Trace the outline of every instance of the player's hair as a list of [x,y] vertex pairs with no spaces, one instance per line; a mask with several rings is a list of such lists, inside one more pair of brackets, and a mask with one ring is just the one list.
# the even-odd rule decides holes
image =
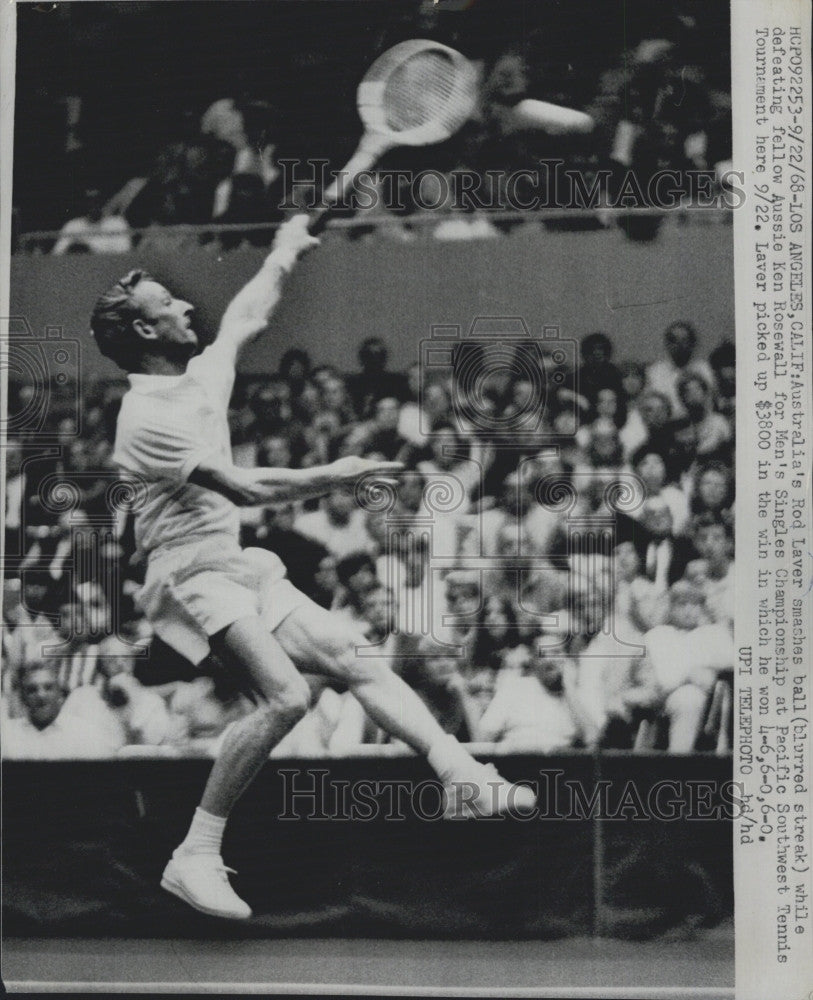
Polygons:
[[143,347],[140,339],[133,331],[133,321],[140,315],[133,298],[133,292],[141,281],[153,279],[143,270],[137,269],[129,272],[98,298],[90,322],[91,332],[101,353],[113,361],[126,372],[132,372],[138,369]]

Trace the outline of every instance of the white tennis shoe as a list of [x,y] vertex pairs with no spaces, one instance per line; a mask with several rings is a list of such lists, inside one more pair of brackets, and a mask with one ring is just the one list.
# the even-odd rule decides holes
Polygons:
[[161,880],[161,887],[196,909],[211,916],[240,920],[248,919],[252,914],[250,907],[235,893],[230,884],[228,876],[235,873],[233,869],[226,867],[219,855],[209,854],[175,853],[167,864]]
[[536,808],[537,796],[531,787],[513,784],[502,778],[493,764],[476,764],[467,773],[458,775],[444,782],[444,819],[460,819],[479,818],[504,814],[516,816],[531,815]]

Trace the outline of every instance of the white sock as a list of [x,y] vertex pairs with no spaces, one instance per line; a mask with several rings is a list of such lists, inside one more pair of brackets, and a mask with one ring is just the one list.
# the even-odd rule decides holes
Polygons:
[[223,834],[226,823],[226,818],[213,815],[198,807],[196,810],[186,837],[176,850],[177,853],[188,854],[213,854],[220,857]]
[[475,761],[452,734],[444,734],[430,749],[427,755],[428,762],[441,779],[446,780],[460,776],[461,772],[467,772],[472,768],[477,766]]

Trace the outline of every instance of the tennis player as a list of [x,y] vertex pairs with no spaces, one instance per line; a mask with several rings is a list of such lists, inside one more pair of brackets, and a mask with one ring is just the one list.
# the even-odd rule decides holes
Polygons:
[[324,466],[303,470],[234,467],[226,414],[240,351],[264,330],[280,297],[283,280],[300,255],[319,242],[307,233],[308,216],[297,215],[280,227],[265,265],[227,306],[215,341],[202,351],[190,320],[194,308],[141,271],[131,271],[97,301],[90,325],[99,350],[128,373],[130,385],[118,418],[114,456],[117,466],[146,480],[146,500],[136,515],[136,541],[148,564],[139,602],[157,635],[196,664],[212,650],[236,672],[257,708],[229,729],[188,832],[163,871],[162,887],[206,914],[238,919],[249,918],[251,909],[232,889],[221,855],[222,837],[229,812],[275,746],[309,708],[309,689],[297,665],[343,681],[378,725],[426,756],[443,783],[447,817],[533,810],[535,797],[529,788],[506,783],[491,765],[478,764],[459,743],[444,733],[418,696],[383,661],[355,655],[365,640],[351,625],[312,602],[286,579],[283,563],[273,553],[239,548],[239,506],[303,499],[354,486],[366,475],[391,480],[401,465],[348,457]]

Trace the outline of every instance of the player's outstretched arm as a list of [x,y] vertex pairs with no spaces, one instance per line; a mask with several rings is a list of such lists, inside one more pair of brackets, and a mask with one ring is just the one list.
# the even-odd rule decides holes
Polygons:
[[318,244],[319,240],[308,233],[309,216],[298,213],[281,225],[276,234],[271,252],[260,270],[237,294],[227,308],[222,318],[217,339],[218,346],[229,350],[235,360],[244,346],[250,342],[265,329],[281,297],[284,278],[293,268],[300,255]]
[[321,496],[341,488],[353,488],[361,479],[371,479],[378,483],[394,484],[403,464],[396,462],[377,461],[354,457],[345,457],[329,464],[306,469],[266,468],[243,469],[214,459],[203,459],[190,476],[189,482],[220,493],[239,506],[255,506],[301,500]]

